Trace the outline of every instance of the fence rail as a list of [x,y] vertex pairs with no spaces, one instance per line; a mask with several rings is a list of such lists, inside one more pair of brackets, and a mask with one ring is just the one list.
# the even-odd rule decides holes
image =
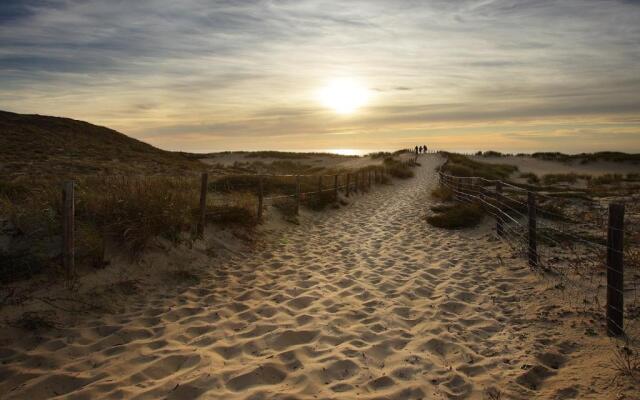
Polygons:
[[[625,223],[625,205],[613,202],[604,210],[591,207],[588,212],[595,214],[593,221],[584,220],[557,210],[557,199],[551,195],[525,189],[511,183],[479,177],[457,177],[439,171],[439,183],[450,190],[455,200],[479,205],[490,215],[495,218],[497,236],[510,245],[513,250],[527,260],[532,268],[549,272],[559,279],[558,287],[566,289],[569,299],[580,312],[600,316],[606,323],[607,333],[611,336],[621,336],[637,341],[640,334],[640,269],[638,263],[638,250],[640,234]],[[608,226],[602,226],[603,214],[608,213]],[[578,209],[575,215],[585,214]]]

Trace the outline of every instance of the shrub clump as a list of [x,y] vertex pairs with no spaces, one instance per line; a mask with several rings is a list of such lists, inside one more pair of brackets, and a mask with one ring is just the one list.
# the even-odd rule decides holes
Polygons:
[[453,191],[449,188],[444,186],[440,186],[431,191],[431,196],[443,202],[450,201],[453,199]]
[[457,229],[475,227],[481,222],[484,216],[484,212],[480,206],[475,204],[455,204],[455,205],[436,208],[436,214],[427,217],[427,222],[433,226],[446,229]]

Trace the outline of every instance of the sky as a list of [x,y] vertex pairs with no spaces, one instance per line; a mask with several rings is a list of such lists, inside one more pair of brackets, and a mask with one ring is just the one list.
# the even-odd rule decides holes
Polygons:
[[[227,150],[312,150],[345,149],[390,150],[424,144],[432,148],[467,151],[492,149],[513,152],[551,151],[574,152],[609,150],[640,152],[640,1],[597,0],[371,0],[367,1],[331,0],[24,0],[0,1],[0,110],[68,117],[106,126],[164,149],[200,152]],[[318,95],[337,82],[348,82],[366,97],[353,112],[339,113]],[[336,92],[333,101],[349,99],[351,92]]]

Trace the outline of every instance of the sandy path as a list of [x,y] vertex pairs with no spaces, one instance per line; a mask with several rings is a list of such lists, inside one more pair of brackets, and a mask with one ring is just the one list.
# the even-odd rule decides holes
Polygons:
[[[484,389],[494,386],[518,398],[529,398],[531,393],[515,382],[537,386],[545,379],[544,367],[523,377],[522,363],[531,358],[521,332],[527,323],[521,303],[532,283],[530,274],[520,261],[510,260],[509,268],[502,266],[494,250],[503,248],[499,242],[488,246],[483,232],[448,232],[431,228],[421,220],[430,201],[429,191],[435,184],[434,166],[439,162],[436,156],[424,157],[415,179],[378,189],[339,210],[307,217],[313,221],[288,228],[278,240],[271,241],[249,258],[238,256],[224,265],[212,265],[210,275],[196,286],[137,300],[122,314],[81,321],[72,327],[36,338],[24,337],[0,349],[4,365],[0,367],[0,391],[8,398],[143,398],[193,399],[197,397],[234,399],[301,398],[379,398],[402,399],[441,398],[484,398]],[[546,348],[563,348],[561,340],[542,335]],[[553,361],[556,353],[541,353]]]

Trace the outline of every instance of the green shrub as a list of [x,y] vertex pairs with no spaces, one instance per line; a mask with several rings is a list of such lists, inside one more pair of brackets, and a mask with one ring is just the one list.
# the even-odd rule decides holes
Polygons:
[[457,204],[454,206],[442,208],[443,211],[427,217],[427,222],[433,226],[448,229],[457,229],[473,227],[478,225],[483,220],[484,212],[480,206],[473,204]]

